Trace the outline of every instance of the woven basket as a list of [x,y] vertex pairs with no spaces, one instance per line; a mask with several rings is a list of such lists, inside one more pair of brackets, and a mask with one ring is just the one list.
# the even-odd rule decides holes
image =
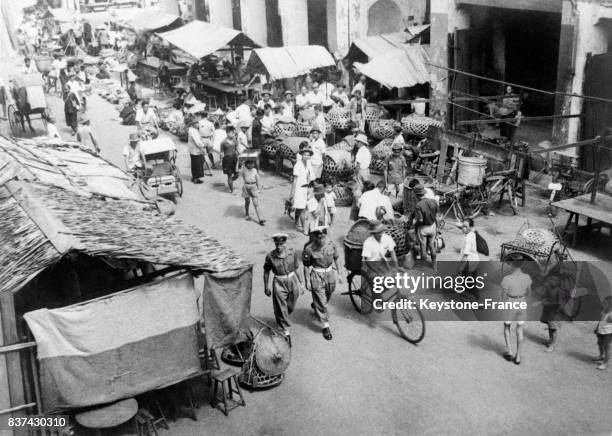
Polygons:
[[395,251],[397,256],[400,256],[405,254],[409,251],[409,247],[407,235],[408,235],[409,222],[405,220],[401,219],[394,219],[385,222],[387,229],[386,233],[390,235],[393,239],[396,245]]
[[326,114],[326,119],[332,128],[345,130],[350,128],[351,122],[350,111],[344,108],[334,107]]
[[353,201],[353,197],[352,190],[348,187],[342,184],[339,184],[332,187],[332,189],[336,196],[335,205],[339,207],[348,207],[352,206]]
[[346,150],[328,150],[323,160],[323,178],[328,179],[345,180],[351,177],[354,172],[354,166],[352,162],[352,156],[350,152]]
[[301,137],[308,137],[310,133],[312,126],[308,123],[302,122],[298,122],[295,126],[294,136]]
[[327,152],[329,152],[333,150],[342,150],[350,152],[352,152],[354,148],[354,145],[352,145],[348,142],[346,140],[342,140],[342,141],[334,145],[327,148]]
[[372,103],[368,103],[366,107],[365,116],[366,121],[372,122],[377,120],[380,119],[380,118],[382,114],[382,110],[380,106],[376,104]]
[[392,147],[393,139],[384,139],[372,149],[372,159],[381,160],[385,159],[392,154]]
[[265,157],[272,158],[276,157],[279,148],[279,144],[276,140],[271,142],[267,142],[263,145],[261,149],[262,151],[262,155]]
[[275,126],[274,127],[274,131],[275,135],[280,136],[295,136],[296,130],[296,124],[292,123],[277,122]]
[[304,141],[302,137],[287,137],[282,139],[278,148],[278,153],[282,159],[288,159],[294,162],[297,158],[297,152],[299,151],[299,147],[300,143]]
[[425,138],[427,135],[428,130],[430,126],[442,127],[442,122],[429,117],[421,116],[410,115],[402,118],[401,122],[405,133],[415,136]]
[[369,128],[371,136],[377,139],[383,139],[392,137],[394,133],[394,128],[395,120],[389,120],[379,119],[369,123]]
[[372,159],[371,162],[369,169],[372,174],[381,175],[383,174],[384,170],[384,160]]

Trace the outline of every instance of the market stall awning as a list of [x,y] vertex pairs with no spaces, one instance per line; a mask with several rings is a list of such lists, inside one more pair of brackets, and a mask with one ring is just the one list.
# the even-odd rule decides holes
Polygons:
[[380,55],[395,50],[393,49],[402,48],[408,45],[406,41],[412,37],[404,32],[397,32],[386,34],[355,39],[352,43],[347,56],[349,58],[353,58],[356,56],[358,51],[363,52],[368,58],[370,60]]
[[[174,29],[182,24],[182,20],[179,16],[172,14],[156,10],[146,9],[132,17],[133,18],[124,21],[125,25],[136,31],[145,32],[154,32],[162,30],[168,30],[172,25]],[[119,13],[117,18],[121,18],[121,13]]]
[[161,33],[157,33],[158,36],[197,59],[202,58],[219,50],[220,49],[229,45],[239,45],[249,47],[260,47],[253,40],[243,33],[237,30],[197,20],[195,20],[177,29]]
[[367,63],[354,63],[355,68],[362,74],[388,88],[397,88],[410,87],[430,81],[430,74],[426,64],[429,62],[428,56],[424,49],[420,46],[413,46],[400,49],[395,49],[376,57]]
[[80,16],[82,20],[90,23],[94,28],[107,22],[127,23],[135,17],[142,14],[143,10],[140,8],[123,8],[119,10],[109,10],[96,12],[82,13]]
[[57,8],[53,9],[49,9],[45,17],[51,17],[55,20],[59,22],[69,22],[73,20],[75,16],[74,12],[67,9],[61,8]]
[[335,65],[335,61],[331,55],[324,47],[316,45],[309,46],[288,46],[276,48],[263,48],[253,50],[249,59],[248,68],[257,73],[267,73],[271,80],[276,80],[295,77],[306,74],[312,70],[318,68],[326,67]]

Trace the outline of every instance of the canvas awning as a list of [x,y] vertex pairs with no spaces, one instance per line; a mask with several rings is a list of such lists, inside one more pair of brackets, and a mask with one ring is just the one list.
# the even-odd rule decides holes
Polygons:
[[295,77],[309,73],[313,69],[331,66],[335,66],[335,62],[332,56],[324,47],[316,45],[309,46],[288,46],[276,48],[263,48],[253,50],[249,59],[248,68],[255,73],[267,73],[271,80],[276,80]]
[[376,57],[402,47],[409,46],[406,42],[408,35],[404,32],[397,32],[386,34],[355,39],[352,43],[346,58],[356,58],[358,50],[362,52],[367,56],[368,60],[374,59]]
[[56,8],[54,9],[48,9],[48,13],[47,17],[52,17],[56,21],[63,23],[69,22],[73,20],[75,16],[73,12],[67,9],[61,8]]
[[[130,19],[124,21],[125,25],[136,31],[143,32],[154,32],[162,30],[166,30],[171,26],[177,27],[182,23],[182,19],[176,15],[160,11],[147,9],[134,16]],[[117,17],[121,18],[121,13],[119,13]]]
[[167,32],[157,33],[158,36],[197,59],[200,59],[221,49],[229,45],[239,45],[249,47],[260,47],[253,40],[243,33],[237,30],[197,20],[195,20],[179,28]]
[[395,49],[376,57],[367,63],[354,63],[355,68],[362,74],[388,88],[399,88],[410,87],[430,81],[430,75],[427,65],[429,61],[428,55],[421,46],[414,46],[401,49]]

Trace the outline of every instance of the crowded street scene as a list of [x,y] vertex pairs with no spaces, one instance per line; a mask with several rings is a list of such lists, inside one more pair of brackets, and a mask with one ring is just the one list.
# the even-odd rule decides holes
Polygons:
[[612,7],[602,0],[0,0],[0,435],[107,435],[611,435],[612,429]]

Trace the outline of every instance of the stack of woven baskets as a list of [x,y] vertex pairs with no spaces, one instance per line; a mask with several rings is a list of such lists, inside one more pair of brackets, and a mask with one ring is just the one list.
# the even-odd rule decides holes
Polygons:
[[333,107],[326,115],[326,120],[329,126],[337,129],[346,130],[350,128],[351,124],[351,119],[350,112],[347,108]]
[[384,169],[384,164],[385,160],[392,152],[391,148],[393,140],[388,138],[384,139],[372,149],[372,158],[370,166],[370,171],[374,174],[382,174]]
[[429,117],[412,114],[405,117],[403,117],[401,121],[404,132],[409,135],[425,138],[427,135],[428,130],[430,126],[438,127],[442,127],[442,122]]

